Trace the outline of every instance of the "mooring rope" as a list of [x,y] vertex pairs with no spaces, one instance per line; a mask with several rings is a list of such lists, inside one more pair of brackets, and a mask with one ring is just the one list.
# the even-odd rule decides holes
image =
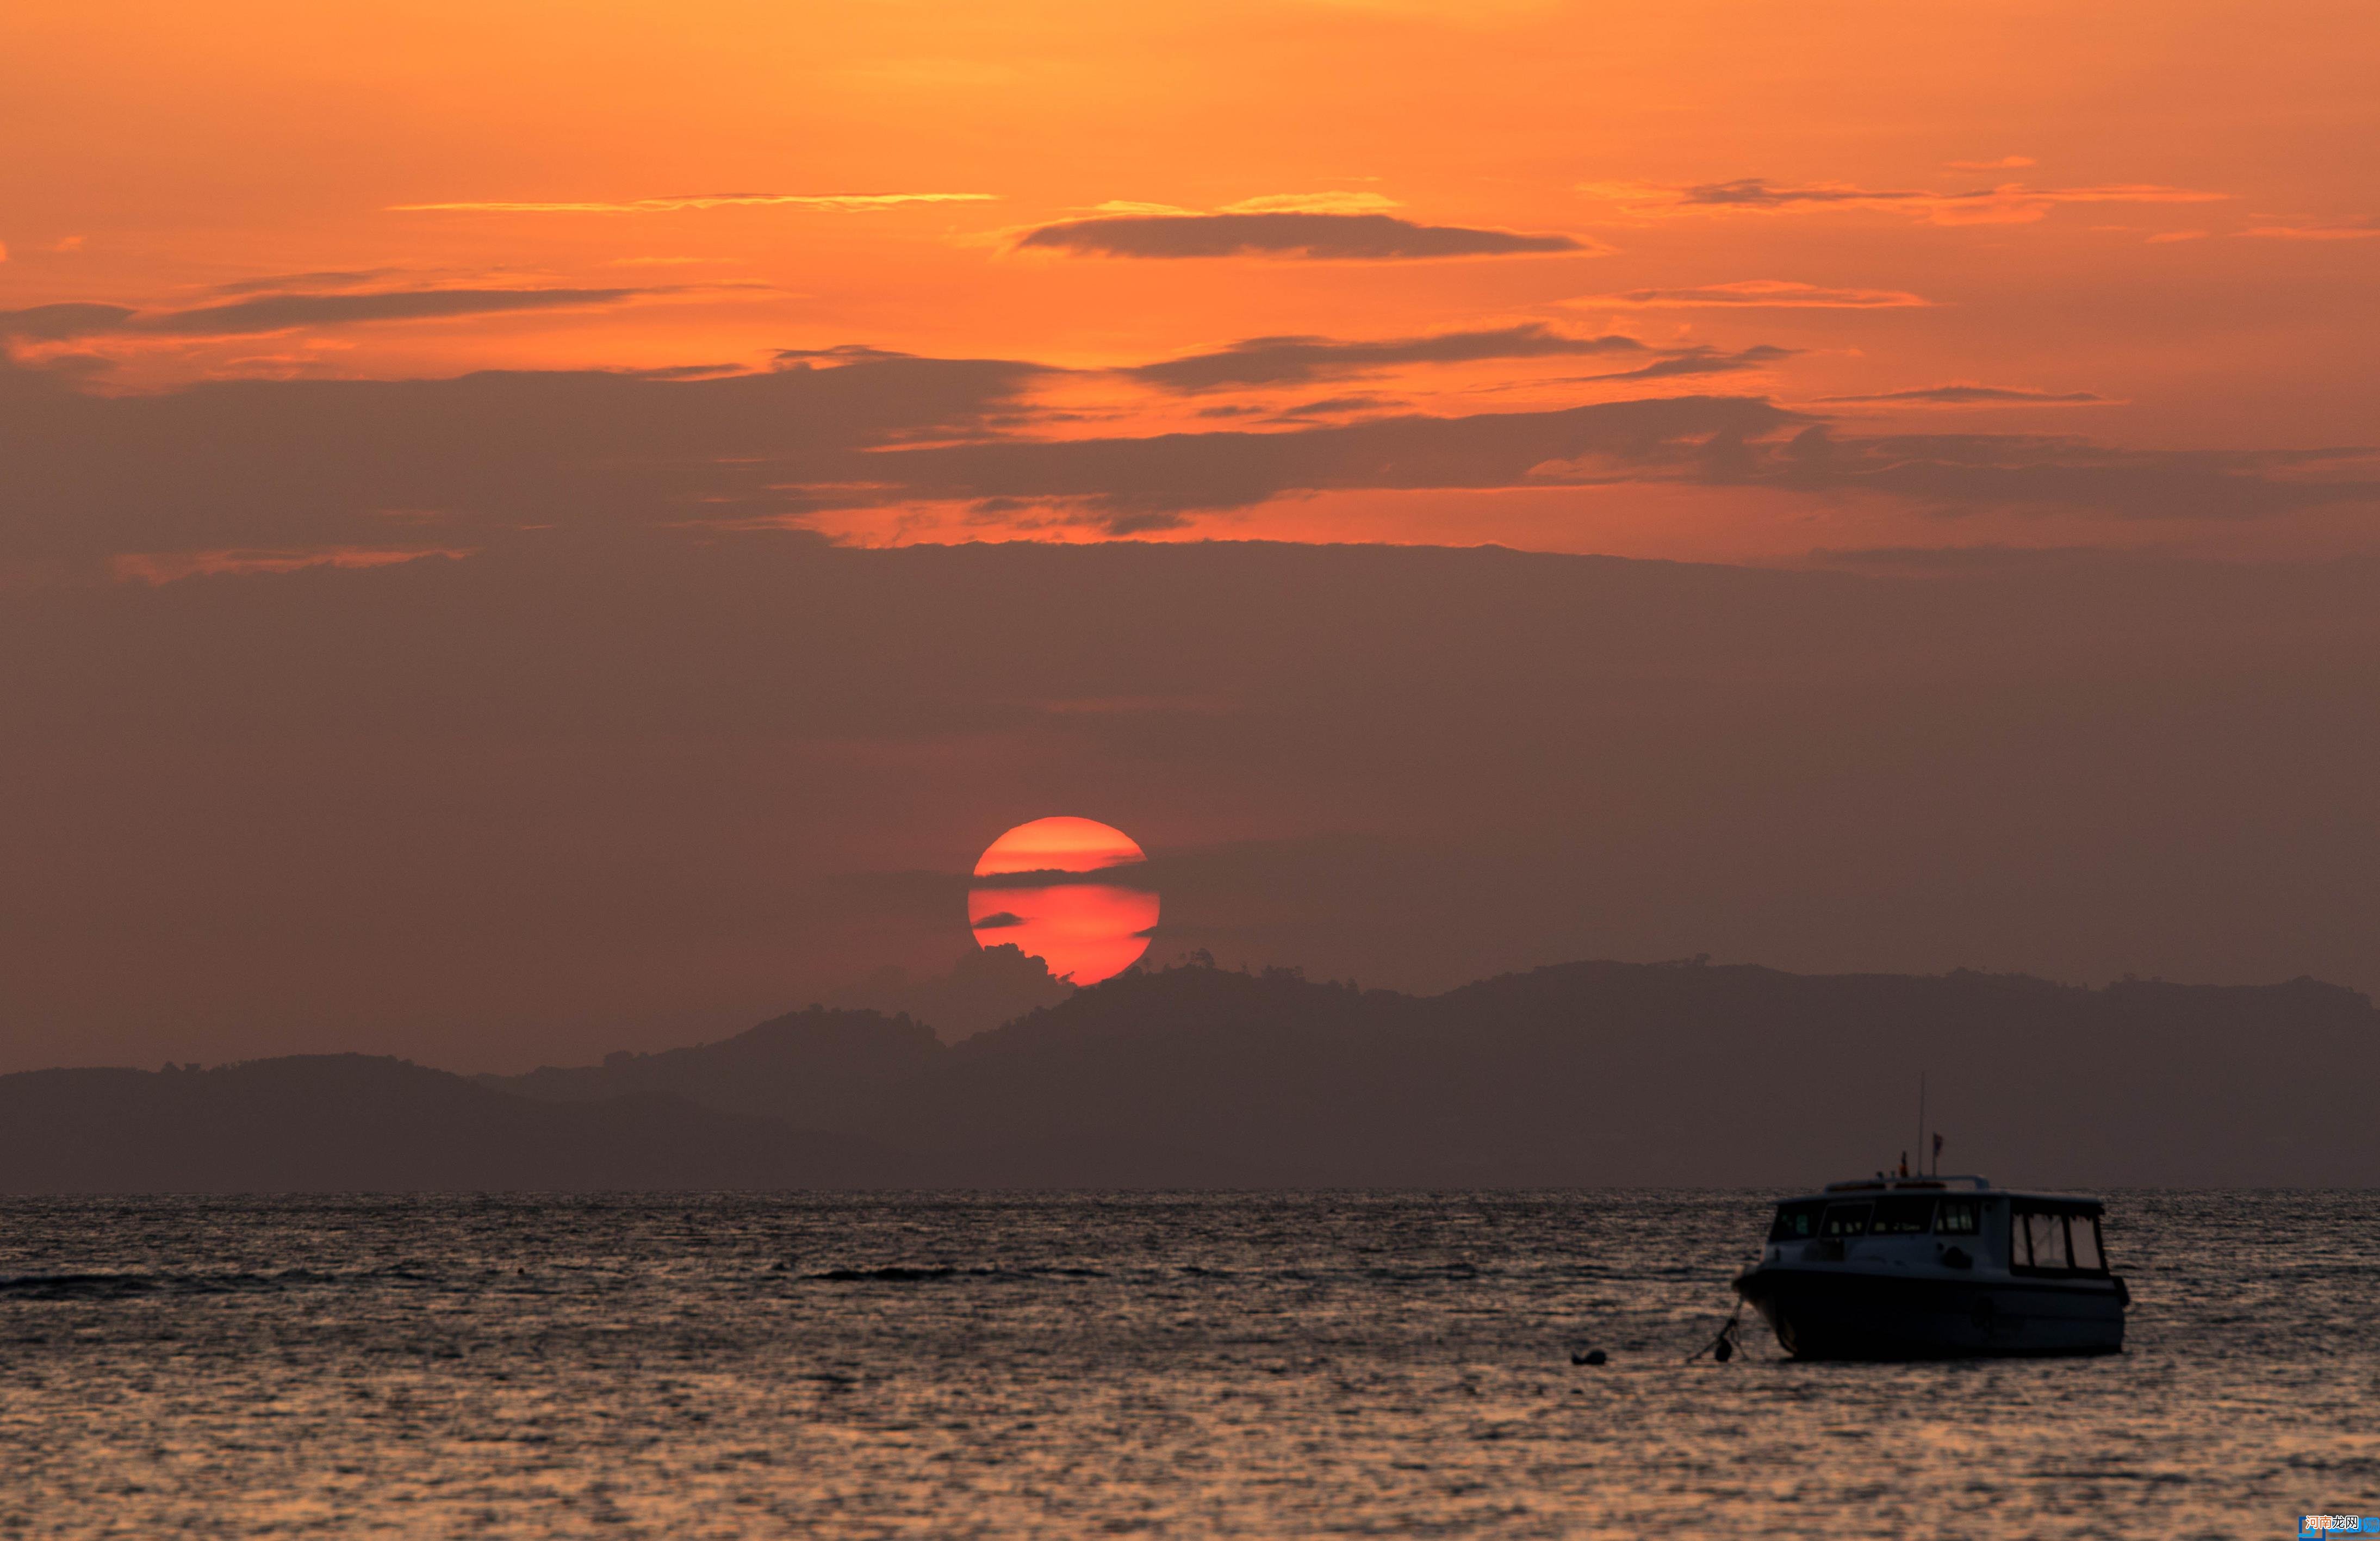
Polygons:
[[1711,1354],[1717,1362],[1725,1363],[1731,1359],[1738,1347],[1742,1304],[1740,1299],[1734,1310],[1711,1341],[1689,1355],[1683,1363],[1692,1363],[1706,1353]]

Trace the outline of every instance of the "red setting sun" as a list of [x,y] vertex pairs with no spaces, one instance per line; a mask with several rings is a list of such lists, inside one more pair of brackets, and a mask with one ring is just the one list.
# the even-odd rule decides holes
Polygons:
[[996,883],[974,888],[968,895],[968,916],[977,941],[985,947],[1012,943],[1027,954],[1043,959],[1052,976],[1084,986],[1119,974],[1142,955],[1160,914],[1159,895],[1148,890],[1069,877],[1137,865],[1147,859],[1141,846],[1119,831],[1092,819],[1053,816],[1013,828],[987,847],[973,870],[978,879],[1014,879],[1034,874],[1050,874],[1048,882]]

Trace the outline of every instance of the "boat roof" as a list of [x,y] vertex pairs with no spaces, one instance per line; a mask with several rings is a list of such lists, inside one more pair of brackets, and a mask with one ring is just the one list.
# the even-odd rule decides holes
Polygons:
[[1978,1175],[1963,1175],[1914,1177],[1892,1177],[1880,1174],[1876,1178],[1858,1179],[1828,1183],[1823,1191],[1829,1194],[1840,1192],[1877,1192],[1892,1190],[1916,1190],[1937,1191],[1956,1187],[1973,1191],[1993,1191],[1988,1178]]
[[2000,1196],[2042,1200],[2098,1209],[2103,1202],[2095,1195],[2044,1191],[1996,1189],[1986,1177],[1970,1174],[1917,1177],[1881,1176],[1827,1183],[1820,1192],[1797,1195],[1782,1203],[1870,1195],[1949,1192],[1986,1193]]

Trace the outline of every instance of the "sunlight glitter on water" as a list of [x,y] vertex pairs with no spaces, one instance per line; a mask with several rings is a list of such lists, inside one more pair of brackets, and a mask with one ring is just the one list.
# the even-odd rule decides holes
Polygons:
[[[846,1195],[491,1199],[12,1201],[0,1205],[0,1535],[295,1534],[540,1536],[1233,1535],[1636,1535],[1682,1526],[1767,1535],[2284,1535],[2295,1513],[2368,1504],[2380,1493],[2380,1453],[2363,1401],[2380,1366],[2380,1201],[2370,1195],[2115,1195],[2108,1240],[2137,1297],[2128,1353],[2108,1359],[1900,1365],[1794,1365],[1758,1329],[1733,1364],[1682,1363],[1730,1308],[1724,1280],[1754,1249],[1765,1207],[1759,1195]],[[1607,1348],[1608,1366],[1573,1367],[1571,1348]]]

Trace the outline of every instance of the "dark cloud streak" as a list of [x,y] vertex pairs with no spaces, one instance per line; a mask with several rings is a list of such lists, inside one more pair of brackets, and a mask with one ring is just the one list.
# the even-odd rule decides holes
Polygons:
[[1406,364],[1442,364],[1549,357],[1640,354],[1649,351],[1640,341],[1623,335],[1573,336],[1537,322],[1415,337],[1350,341],[1306,334],[1247,338],[1213,351],[1133,367],[1119,372],[1143,382],[1180,394],[1196,394],[1230,387],[1301,383],[1318,378],[1363,372]]
[[1057,223],[1031,231],[1017,242],[1019,249],[1062,251],[1078,255],[1145,259],[1203,259],[1256,256],[1359,261],[1406,261],[1499,255],[1592,252],[1600,249],[1566,235],[1533,235],[1493,229],[1423,224],[1384,213],[1293,212],[1119,215]]
[[2031,388],[1996,387],[1959,384],[1875,394],[1831,395],[1817,399],[1825,404],[1907,404],[1953,406],[1980,405],[2083,405],[2107,403],[2109,398],[2089,392],[2055,393]]
[[0,334],[42,340],[61,340],[109,334],[138,334],[185,337],[230,336],[273,333],[301,327],[441,319],[516,312],[600,308],[675,291],[661,288],[619,287],[529,289],[416,289],[358,293],[272,293],[223,304],[143,313],[122,306],[93,304],[54,305],[0,313]]
[[930,433],[980,433],[986,417],[1012,408],[1041,370],[1014,361],[891,358],[698,380],[665,380],[610,371],[493,371],[427,381],[225,381],[152,394],[104,396],[72,390],[55,374],[0,366],[0,561],[85,562],[128,552],[385,542],[399,514],[414,545],[434,526],[441,542],[483,543],[526,524],[611,529],[771,515],[846,493],[832,484],[868,474],[864,450]]
[[121,329],[136,313],[131,308],[100,303],[69,302],[44,305],[12,310],[0,310],[0,336],[42,342],[69,340]]
[[[844,348],[797,358],[775,371],[685,379],[598,371],[495,372],[425,381],[234,381],[148,394],[102,395],[76,390],[70,375],[0,365],[0,573],[175,552],[449,550],[563,539],[533,530],[676,531],[686,540],[737,528],[785,526],[823,512],[959,504],[991,530],[1077,528],[1121,535],[1181,527],[1200,512],[1253,509],[1277,498],[1331,491],[1495,489],[1667,481],[1820,494],[1872,492],[1944,515],[1990,507],[2088,510],[2135,519],[2237,519],[2380,498],[2362,452],[2112,449],[2077,438],[2023,434],[1854,435],[1756,395],[1637,397],[1540,410],[1441,416],[1407,412],[1345,422],[1057,440],[1015,436],[1045,427],[1031,393],[1051,371],[1024,361],[912,358]],[[1778,352],[1759,347],[1734,354],[1682,353],[1634,373],[1684,374],[1755,367]]]
[[1681,350],[1638,369],[1587,378],[1610,381],[1648,380],[1694,377],[1759,370],[1796,355],[1803,350],[1760,345],[1731,353],[1705,346]]
[[1829,209],[1904,212],[1941,224],[2027,223],[2042,218],[2056,207],[2071,204],[2174,204],[2220,201],[2228,195],[2155,184],[2111,184],[2048,188],[2013,182],[1954,192],[1910,188],[1870,188],[1844,183],[1779,184],[1757,176],[1681,186],[1619,183],[1588,184],[1581,189],[1591,196],[1610,200],[1639,212],[1769,212]]
[[867,457],[911,498],[1035,500],[1080,503],[1111,534],[1170,527],[1192,511],[1248,507],[1288,493],[1345,489],[1458,489],[1552,484],[1584,478],[1565,464],[1591,459],[1631,474],[1677,474],[1694,466],[1715,477],[1747,440],[1779,434],[1809,419],[1753,398],[1691,396],[1596,404],[1553,410],[1444,418],[1411,415],[1282,432],[1223,431],[1050,443],[986,443],[883,452]]

